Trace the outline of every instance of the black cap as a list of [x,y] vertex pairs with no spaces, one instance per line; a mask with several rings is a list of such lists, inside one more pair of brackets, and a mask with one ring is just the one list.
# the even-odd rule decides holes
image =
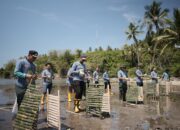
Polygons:
[[31,56],[36,57],[38,56],[38,52],[34,50],[29,50],[29,55],[33,55]]
[[81,57],[81,59],[86,60],[87,56],[84,54],[82,54]]

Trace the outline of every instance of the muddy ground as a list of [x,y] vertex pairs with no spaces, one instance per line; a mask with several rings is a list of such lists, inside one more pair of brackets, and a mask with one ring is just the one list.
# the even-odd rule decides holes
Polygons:
[[[61,100],[61,129],[64,130],[68,129],[79,130],[150,130],[148,129],[156,130],[154,129],[161,130],[173,130],[180,129],[180,98],[179,94],[172,96],[162,96],[158,99],[154,100],[155,99],[146,99],[144,103],[145,104],[123,103],[119,98],[118,84],[112,84],[112,89],[113,95],[110,96],[110,100],[111,108],[110,117],[102,119],[101,118],[88,115],[84,112],[76,113],[73,112],[73,102],[67,103],[67,88],[65,85],[64,79],[63,81],[54,81],[55,86],[52,93],[56,95],[58,89],[60,90]],[[0,87],[0,130],[12,130],[12,119],[11,121],[12,116],[11,111],[15,96],[13,82],[8,84],[1,84]],[[57,128],[48,127],[46,120],[46,109],[44,112],[40,110],[39,114],[38,129],[41,130],[54,130]],[[86,100],[82,100],[80,106],[85,108]]]

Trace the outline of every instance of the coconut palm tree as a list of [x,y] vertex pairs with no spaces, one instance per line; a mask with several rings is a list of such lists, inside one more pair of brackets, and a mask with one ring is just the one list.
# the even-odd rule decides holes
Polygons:
[[128,40],[133,39],[135,43],[135,45],[133,50],[135,53],[137,57],[137,63],[138,65],[140,61],[139,56],[140,58],[139,54],[138,49],[139,51],[138,47],[139,49],[138,45],[138,41],[139,42],[137,38],[135,37],[139,34],[143,32],[139,30],[139,26],[134,24],[131,22],[128,27],[128,30],[124,33],[126,33],[127,37]]
[[149,35],[153,29],[153,25],[154,27],[155,25],[156,31],[159,35],[160,27],[164,27],[165,23],[166,17],[168,14],[169,10],[165,8],[166,9],[162,9],[161,6],[161,2],[152,1],[154,2],[150,5],[145,6],[145,11],[146,9],[144,16],[144,24],[147,25],[148,29],[148,30],[147,34]]
[[180,9],[174,9],[174,14],[173,12],[174,16],[173,21],[171,19],[167,19],[169,24],[170,24],[170,27],[164,29],[164,34],[156,37],[152,40],[156,42],[157,43],[161,43],[159,42],[163,43],[161,42],[165,43],[165,44],[161,50],[160,56],[161,55],[163,54],[165,49],[170,45],[173,46],[177,47],[180,46],[176,44],[179,43],[180,43]]
[[[161,33],[166,24],[166,21],[169,10],[167,8],[163,9],[161,8],[161,4],[163,3],[159,2],[153,1],[154,2],[150,5],[145,6],[145,8],[144,21],[143,26],[145,25],[147,26],[147,30],[146,39],[148,44],[152,50],[152,58],[151,63],[152,67],[154,65],[157,58],[157,54],[159,42],[157,42],[157,41],[153,39],[157,37],[161,34],[160,31]],[[155,27],[155,30],[152,28]]]

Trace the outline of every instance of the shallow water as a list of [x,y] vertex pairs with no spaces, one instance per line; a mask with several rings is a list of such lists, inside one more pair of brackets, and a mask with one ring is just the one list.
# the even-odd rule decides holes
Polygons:
[[[60,90],[61,100],[61,119],[62,129],[66,129],[85,130],[149,130],[150,128],[155,129],[175,129],[180,128],[180,100],[179,96],[170,97],[168,96],[162,96],[158,99],[154,100],[150,98],[146,98],[144,104],[140,104],[124,103],[117,98],[119,98],[118,93],[119,92],[117,84],[112,84],[112,90],[114,94],[110,96],[111,102],[111,110],[109,118],[101,119],[98,117],[88,116],[85,112],[81,112],[77,114],[73,112],[73,102],[67,102],[67,88],[65,85],[65,79],[61,80],[55,80],[53,83],[55,87],[51,92],[56,95],[58,90]],[[14,102],[15,94],[14,89],[14,85],[4,84],[3,80],[3,86],[0,82],[0,107],[5,104],[10,104]],[[43,122],[39,123],[39,129],[45,129],[46,125],[45,121],[46,115],[46,111],[39,114],[40,117]],[[85,108],[86,102],[84,99],[81,103],[81,107]],[[40,86],[42,85],[40,80],[36,83]],[[14,83],[14,80],[9,82]],[[5,126],[1,128],[6,128]],[[1,120],[0,123],[1,125]]]

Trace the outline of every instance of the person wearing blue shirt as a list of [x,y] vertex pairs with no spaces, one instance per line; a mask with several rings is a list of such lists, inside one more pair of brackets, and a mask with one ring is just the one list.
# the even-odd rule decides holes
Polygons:
[[143,77],[142,79],[143,75],[143,74],[140,68],[140,66],[139,64],[135,73],[136,75],[136,83],[138,87],[142,87],[143,85]]
[[87,85],[85,86],[89,87],[90,82],[91,78],[90,71],[86,71],[88,72],[85,74],[86,83]]
[[52,64],[50,63],[46,63],[45,66],[44,70],[42,71],[41,76],[43,81],[42,85],[44,86],[42,88],[43,94],[41,98],[41,110],[44,110],[44,100],[48,89],[49,93],[51,93],[52,87],[52,81],[54,78],[54,74],[52,70]]
[[82,54],[80,58],[80,61],[78,61],[74,62],[72,66],[73,80],[74,84],[75,96],[74,103],[75,107],[74,108],[74,112],[77,113],[80,111],[79,107],[80,101],[82,98],[83,90],[84,92],[86,88],[85,81],[86,66],[84,62],[86,61],[86,55]]
[[109,84],[109,90],[111,94],[111,87],[110,80],[108,72],[108,70],[107,70],[103,73],[103,77],[105,88],[105,92],[107,92],[107,87]]
[[156,71],[156,68],[154,67],[151,72],[151,76],[152,82],[156,84],[157,82],[158,84],[158,75]]
[[136,83],[138,87],[138,101],[143,101],[143,74],[141,69],[139,68],[143,65],[139,64],[137,67],[137,69],[135,73],[136,75]]
[[166,81],[170,81],[169,70],[167,69],[163,72],[162,76],[162,80]]
[[16,64],[14,72],[14,74],[17,78],[16,82],[15,83],[15,88],[17,99],[18,108],[19,108],[23,99],[25,93],[27,89],[27,87],[29,83],[34,84],[35,84],[35,79],[37,78],[36,71],[36,67],[34,63],[33,63],[36,59],[38,55],[38,52],[34,50],[30,50],[27,57],[24,59],[19,60]]
[[121,65],[120,68],[120,69],[117,74],[119,82],[119,99],[123,99],[121,100],[126,101],[126,97],[127,87],[127,81],[129,80],[127,71],[125,65]]
[[93,80],[94,84],[99,84],[99,68],[97,67],[95,71],[93,73]]
[[68,72],[67,73],[67,77],[66,82],[68,86],[68,102],[69,102],[73,101],[71,100],[73,89],[73,77],[72,68],[69,68]]

